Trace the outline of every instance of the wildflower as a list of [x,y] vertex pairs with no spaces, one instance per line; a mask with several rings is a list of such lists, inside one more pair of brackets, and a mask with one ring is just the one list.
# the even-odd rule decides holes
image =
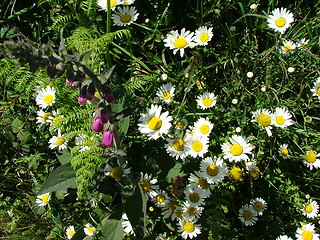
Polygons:
[[280,144],[279,151],[279,155],[283,157],[285,159],[289,157],[290,155],[289,156],[288,144],[282,144],[281,146]]
[[189,203],[188,202],[184,202],[183,205],[182,212],[183,210],[183,215],[188,218],[189,218],[193,217],[191,218],[197,219],[201,216],[203,209],[202,207],[198,206],[193,206]]
[[156,240],[169,240],[169,236],[168,238],[165,233],[163,234],[159,234],[156,238]]
[[275,239],[278,240],[294,240],[286,235],[282,235],[280,236],[279,236]]
[[231,180],[236,181],[241,181],[243,177],[243,170],[237,167],[233,167],[228,173]]
[[215,97],[214,93],[206,92],[205,91],[202,95],[198,96],[196,101],[197,101],[198,106],[202,109],[207,109],[212,107],[216,105],[216,95]]
[[265,91],[267,90],[265,85],[262,85],[261,87],[261,91],[263,92],[267,92]]
[[267,206],[267,205],[266,201],[261,198],[255,198],[250,201],[250,205],[252,206],[254,211],[255,211],[257,215],[262,215],[264,210],[266,210]]
[[233,99],[232,102],[232,104],[236,105],[238,102],[238,100],[237,99]]
[[[107,4],[107,0],[98,0],[97,4],[98,4],[99,7],[103,10],[107,11],[108,7]],[[120,4],[122,2],[119,0],[110,0],[110,9],[114,10],[116,7],[116,6]]]
[[183,118],[184,119],[181,119],[177,122],[176,127],[177,130],[182,130],[186,129],[187,125],[188,125],[188,121],[187,120]]
[[198,134],[202,136],[207,137],[209,135],[213,128],[213,124],[210,122],[208,118],[199,118],[194,124],[194,128],[193,126],[192,131],[194,134]]
[[163,210],[161,214],[165,217],[163,218],[168,218],[171,214],[172,221],[174,218],[173,214],[178,206],[178,203],[176,201],[170,200],[169,201],[169,202],[165,204],[162,208]]
[[291,12],[290,12],[285,8],[280,8],[282,9],[277,8],[272,11],[271,15],[269,15],[267,20],[268,22],[268,26],[276,31],[280,32],[282,35],[294,20],[293,15]]
[[224,154],[223,158],[225,159],[229,159],[230,162],[240,162],[241,160],[245,160],[245,161],[249,160],[249,158],[247,154],[252,154],[252,147],[250,143],[246,139],[241,136],[237,135],[232,135],[227,142],[223,143],[221,147]]
[[213,35],[213,28],[211,27],[209,28],[205,26],[200,26],[195,32],[195,36],[194,34],[193,41],[195,42],[196,46],[202,46],[207,45],[210,40],[212,39]]
[[56,90],[52,87],[48,85],[47,87],[39,90],[36,97],[36,103],[40,108],[44,109],[48,107],[48,106],[52,106],[55,102],[55,94]]
[[250,7],[251,10],[256,10],[258,6],[258,4],[251,4]]
[[318,216],[319,208],[319,206],[317,202],[310,199],[304,204],[304,205],[303,209],[301,209],[303,213],[303,215],[307,217],[308,218],[314,218]]
[[130,5],[134,3],[136,1],[134,0],[120,0],[120,4],[126,5]]
[[194,174],[192,173],[190,174],[189,181],[190,181],[196,184],[202,189],[204,190],[204,197],[206,198],[210,196],[210,191],[209,184],[207,180],[201,172],[195,172]]
[[103,134],[103,136],[101,142],[104,146],[109,147],[111,147],[113,144],[114,137],[114,133],[113,132],[108,130],[109,131],[105,131]]
[[191,239],[195,237],[199,234],[201,233],[201,228],[200,224],[196,224],[196,220],[193,218],[184,218],[180,220],[179,223],[180,229],[179,227],[178,232],[181,232],[182,236],[182,238],[187,239],[188,237]]
[[319,234],[316,234],[315,231],[315,226],[313,224],[309,223],[307,224],[301,223],[302,227],[299,227],[296,232],[295,236],[297,239],[298,240],[319,240]]
[[247,74],[246,74],[248,78],[252,78],[254,76],[253,72],[247,72]]
[[155,190],[156,194],[151,200],[155,203],[157,207],[162,207],[166,205],[169,201],[169,197],[168,197],[167,193],[162,190]]
[[81,134],[75,137],[75,145],[80,146],[79,152],[82,152],[80,153],[90,150],[90,147],[86,145],[93,141],[94,137],[90,137],[84,134]]
[[62,134],[61,135],[60,130],[57,135],[58,136],[53,136],[49,141],[50,146],[49,144],[50,149],[58,148],[58,150],[62,150],[67,148],[67,140],[64,134]]
[[68,239],[71,239],[74,235],[75,233],[74,226],[69,226],[66,230],[66,235]]
[[87,100],[85,97],[79,96],[77,100],[79,104],[84,104],[88,101]]
[[247,204],[243,206],[239,210],[239,214],[238,216],[241,221],[246,225],[244,226],[251,226],[255,224],[257,220],[258,220],[256,211],[254,211],[253,207]]
[[132,226],[127,215],[124,213],[122,216],[122,220],[121,225],[125,233],[131,234],[135,235],[135,234],[133,230]]
[[314,168],[319,168],[320,166],[320,159],[318,158],[320,155],[320,153],[318,153],[314,151],[307,151],[305,155],[302,156],[304,160],[304,164],[308,166],[311,170]]
[[287,69],[289,73],[291,73],[295,71],[295,68],[294,67],[290,67]]
[[259,126],[267,131],[268,136],[270,136],[272,135],[271,128],[272,130],[271,123],[271,113],[269,110],[265,109],[258,109],[258,110],[252,113],[252,118],[251,122],[257,122]]
[[161,74],[160,78],[165,81],[166,80],[168,79],[168,75],[164,73],[162,74]]
[[251,177],[254,179],[257,179],[259,177],[260,171],[259,167],[258,167],[254,161],[248,161],[250,162],[246,162],[246,169]]
[[171,102],[174,96],[174,89],[175,91],[174,85],[173,87],[171,83],[163,85],[157,90],[156,94],[160,99],[166,103],[167,103]]
[[140,185],[142,189],[143,192],[146,193],[147,197],[150,196],[148,197],[152,198],[156,196],[156,194],[155,190],[159,188],[159,186],[154,184],[158,183],[157,182],[157,179],[152,179],[152,175],[150,174],[151,175],[141,173],[140,181]]
[[93,236],[94,232],[95,232],[95,228],[90,224],[86,224],[84,230],[85,234],[88,236]]
[[315,83],[314,81],[314,86],[311,90],[311,92],[314,94],[312,95],[318,97],[319,100],[320,98],[320,76]]
[[300,40],[299,40],[297,44],[298,47],[302,47],[306,46],[309,42],[309,40],[307,40],[304,38]]
[[118,165],[114,167],[110,166],[112,165],[107,164],[105,168],[105,174],[106,176],[110,176],[115,179],[117,180],[121,180],[122,178],[130,173],[130,168],[127,168],[127,164]]
[[137,20],[139,13],[138,14],[135,7],[124,6],[117,8],[117,9],[115,14],[112,14],[111,18],[113,19],[114,25],[118,26],[122,26],[129,25],[135,21]]
[[165,144],[165,147],[168,154],[173,157],[177,159],[185,159],[188,154],[186,150],[185,144],[186,144],[185,140],[182,136],[182,134],[179,134],[172,139],[167,139],[167,144]]
[[186,138],[186,148],[187,154],[195,158],[198,157],[203,157],[203,155],[207,153],[208,149],[208,141],[209,141],[207,137],[203,137],[199,135],[193,135],[189,134]]
[[189,47],[193,47],[192,36],[193,38],[194,33],[189,31],[186,31],[184,27],[181,31],[180,35],[177,30],[173,31],[173,30],[168,34],[164,40],[165,44],[165,45],[163,46],[168,47],[172,50],[173,50],[173,54],[176,54],[179,50],[180,52],[180,57],[183,57],[185,48]]
[[220,157],[216,157],[212,158],[211,157],[207,157],[203,159],[200,164],[200,170],[202,174],[207,180],[209,184],[214,184],[223,181],[224,177],[228,176],[227,175],[227,166],[224,162]]
[[277,127],[284,128],[289,126],[293,124],[291,119],[292,115],[285,108],[281,108],[277,107],[275,110],[274,114],[271,115],[272,119],[271,120],[271,124]]
[[157,105],[151,105],[151,108],[148,108],[146,114],[141,114],[141,116],[139,120],[140,122],[138,125],[141,133],[148,136],[151,139],[157,139],[163,135],[163,134],[167,134],[171,125],[170,121],[172,120],[172,117],[170,116],[168,111],[161,113],[162,107]]
[[238,127],[234,130],[238,133],[240,133],[242,130],[242,128]]
[[205,190],[204,190],[201,188],[196,184],[189,184],[186,188],[184,192],[185,193],[186,201],[191,204],[189,205],[195,206],[199,206],[203,204],[204,204],[204,199],[206,196]]
[[296,44],[294,42],[290,41],[284,41],[283,44],[280,49],[280,53],[284,55],[288,55],[291,54],[296,47]]
[[46,194],[38,195],[36,200],[36,204],[37,202],[38,206],[42,207],[40,206],[44,206],[48,204],[50,199],[50,194],[48,193],[44,193]]
[[103,123],[101,122],[99,118],[97,118],[93,120],[92,126],[92,130],[96,132],[102,132],[104,127]]
[[36,118],[37,122],[35,123],[42,125],[48,123],[49,123],[49,116],[50,116],[53,114],[49,112],[45,112],[41,109],[37,112],[37,116]]
[[55,110],[51,112],[53,113],[48,117],[48,121],[51,125],[52,126],[57,127],[55,128],[60,128],[62,125],[61,120],[62,120],[64,116],[59,113],[59,110]]

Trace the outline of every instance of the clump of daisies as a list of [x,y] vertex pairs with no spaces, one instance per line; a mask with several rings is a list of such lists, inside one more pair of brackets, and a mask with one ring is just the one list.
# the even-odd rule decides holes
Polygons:
[[255,224],[258,220],[258,216],[261,216],[266,209],[267,208],[267,204],[266,201],[261,198],[255,198],[250,201],[250,204],[246,204],[242,206],[239,210],[238,218],[246,225],[244,226],[251,226]]

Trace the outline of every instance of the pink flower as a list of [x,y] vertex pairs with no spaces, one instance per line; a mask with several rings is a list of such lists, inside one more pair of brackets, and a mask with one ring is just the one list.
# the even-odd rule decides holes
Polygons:
[[108,147],[111,147],[113,143],[114,133],[109,131],[105,131],[107,132],[104,132],[103,137],[101,141],[102,144]]
[[100,132],[103,131],[103,127],[104,127],[103,123],[101,122],[99,118],[96,118],[93,122],[92,126],[92,130],[96,132]]

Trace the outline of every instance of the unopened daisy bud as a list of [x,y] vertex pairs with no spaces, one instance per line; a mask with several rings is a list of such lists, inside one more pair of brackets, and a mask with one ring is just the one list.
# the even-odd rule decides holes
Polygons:
[[166,74],[161,74],[161,79],[163,80],[167,80],[168,79],[168,75]]
[[287,69],[289,73],[291,73],[295,71],[295,68],[294,67],[290,67]]
[[254,76],[253,72],[247,72],[247,74],[246,74],[248,78],[252,78]]
[[236,28],[235,26],[231,26],[230,29],[231,32],[233,32],[237,29]]
[[239,133],[243,130],[239,127],[238,127],[234,130],[238,133]]
[[98,118],[94,120],[92,126],[92,130],[96,132],[100,132],[103,131],[103,127],[104,127],[99,118]]
[[256,4],[251,4],[250,7],[250,9],[255,10],[257,9],[258,5]]
[[149,18],[146,18],[145,21],[145,23],[148,23],[150,21]]
[[187,72],[185,75],[185,78],[189,78],[190,76],[189,72],[188,74]]
[[154,210],[154,208],[153,207],[149,207],[149,211],[153,212]]
[[232,104],[237,104],[238,102],[238,100],[237,99],[233,99],[232,102]]
[[312,117],[308,117],[310,116],[306,117],[305,116],[305,120],[307,123],[311,123],[312,121]]
[[87,101],[88,100],[84,97],[79,96],[78,99],[78,103],[81,104],[85,104]]
[[306,199],[310,199],[310,195],[308,194],[304,197],[306,197]]
[[114,135],[114,133],[110,131],[106,131],[105,133],[104,131],[103,137],[101,141],[102,144],[108,147],[111,147],[113,143]]
[[264,85],[261,86],[261,91],[264,92],[266,92],[266,86]]

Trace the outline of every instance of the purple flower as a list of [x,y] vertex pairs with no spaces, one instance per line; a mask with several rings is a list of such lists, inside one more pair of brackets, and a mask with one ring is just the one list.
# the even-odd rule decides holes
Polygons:
[[114,133],[109,131],[105,131],[107,132],[104,132],[101,142],[104,145],[108,147],[111,147],[113,143]]
[[81,104],[85,104],[87,101],[88,100],[84,97],[79,96],[78,99],[78,103]]
[[105,110],[106,109],[100,108],[98,110],[98,117],[102,123],[107,123],[109,119],[109,118]]
[[92,126],[92,130],[96,132],[100,132],[103,131],[103,127],[104,127],[103,123],[101,122],[99,118],[96,118],[93,122]]
[[111,93],[107,93],[109,92],[105,93],[104,98],[108,103],[111,103],[115,101],[115,98],[113,94]]

